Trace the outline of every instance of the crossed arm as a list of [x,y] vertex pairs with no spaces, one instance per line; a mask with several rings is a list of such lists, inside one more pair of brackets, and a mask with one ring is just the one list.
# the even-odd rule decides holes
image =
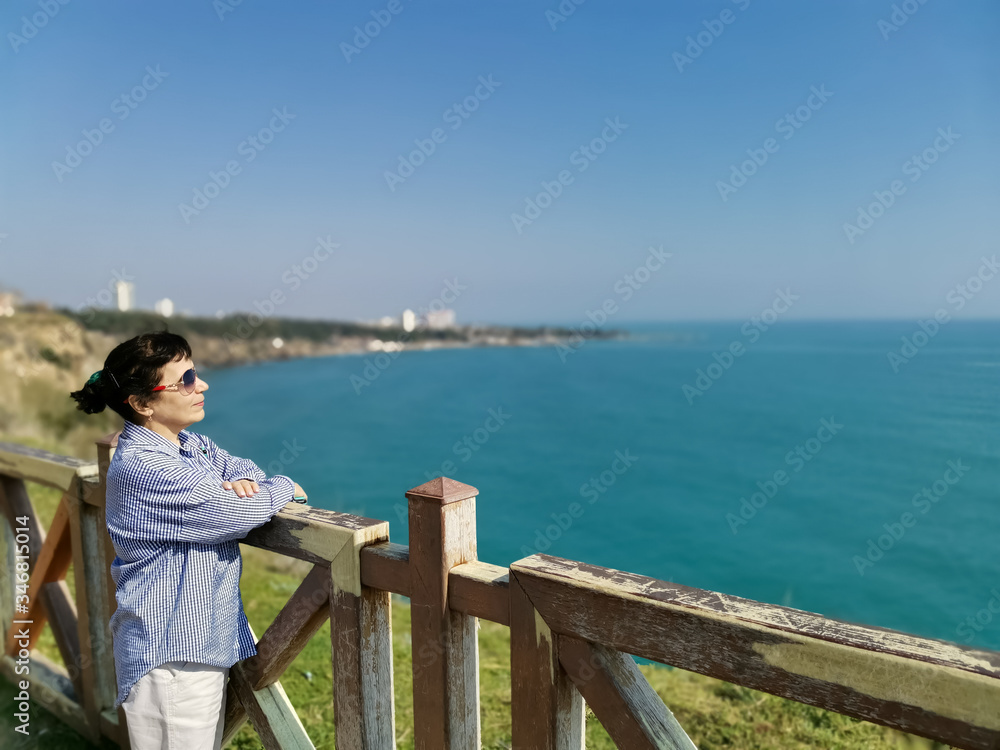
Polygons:
[[[265,473],[250,459],[234,457],[205,435],[200,435],[208,450],[208,457],[216,467],[221,470],[224,481],[222,488],[235,491],[239,497],[251,496],[260,491],[259,483],[266,478]],[[294,483],[295,497],[306,498],[306,494],[299,485]]]
[[[227,480],[223,483],[203,470],[155,451],[138,451],[125,459],[114,476],[109,476],[109,495],[113,490],[118,498],[118,506],[108,519],[109,529],[124,540],[171,541],[215,544],[241,538],[251,530],[265,523],[292,499],[299,486],[284,474],[267,477],[253,462],[228,456],[220,458],[232,473],[223,473]],[[251,478],[242,478],[233,475],[249,474]],[[237,488],[242,489],[246,496],[239,496]]]

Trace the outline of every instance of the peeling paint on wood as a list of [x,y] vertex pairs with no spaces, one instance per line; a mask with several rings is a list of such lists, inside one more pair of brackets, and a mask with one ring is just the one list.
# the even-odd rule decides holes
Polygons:
[[755,643],[754,648],[768,664],[805,677],[843,686],[880,700],[920,706],[927,711],[993,730],[1000,730],[1000,683],[997,679],[930,664],[901,659],[894,655],[875,653],[837,644],[822,642],[775,644]]
[[[1000,705],[1000,653],[967,649],[956,644],[828,619],[814,614],[697,590],[653,579],[538,554],[512,564],[511,571],[554,632],[605,645],[615,649],[961,747],[994,750],[1000,746],[996,707]],[[892,687],[892,681],[906,685],[902,693]]]
[[409,547],[389,542],[382,542],[363,547],[360,556],[362,585],[380,589],[403,596],[410,597]]
[[335,738],[337,750],[391,750],[395,745],[390,594],[365,587],[359,597],[342,590],[332,590],[330,602],[334,713],[337,729]]
[[87,461],[13,443],[0,442],[0,474],[35,482],[56,488],[65,492],[70,489],[72,483],[78,477],[95,477],[99,474],[97,462]]
[[476,539],[475,488],[446,478],[439,478],[408,491],[410,549],[409,553],[414,699],[414,737],[416,750],[478,750],[481,743],[479,700],[478,637],[475,618],[450,610],[448,605],[450,572],[453,568],[476,560]]
[[247,544],[312,562],[330,565],[335,587],[358,596],[361,590],[361,576],[360,551],[365,545],[388,540],[389,523],[295,504],[287,505],[266,524],[250,532],[242,541]]
[[107,588],[107,570],[103,549],[103,540],[107,534],[104,514],[98,509],[77,498],[67,497],[71,534],[71,543],[77,600],[84,604],[78,608],[78,634],[80,645],[80,678],[83,685],[82,701],[89,722],[96,732],[100,730],[103,712],[113,710],[117,689],[110,623],[102,617],[108,606],[108,599],[114,597],[114,591]]
[[516,578],[512,575],[509,588],[511,635],[511,706],[513,747],[535,750],[584,750],[584,704],[582,696],[564,669],[560,666],[556,643],[547,624],[542,620]]

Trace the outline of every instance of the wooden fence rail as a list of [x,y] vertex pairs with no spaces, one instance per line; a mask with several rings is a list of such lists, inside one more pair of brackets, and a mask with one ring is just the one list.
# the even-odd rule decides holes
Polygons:
[[[266,748],[312,748],[311,742],[281,686],[280,676],[327,620],[331,620],[332,693],[338,750],[381,750],[395,747],[390,593],[410,597],[415,745],[418,750],[477,750],[481,746],[477,618],[510,627],[513,747],[528,750],[583,750],[585,709],[588,704],[619,747],[692,749],[695,745],[637,668],[634,655],[971,750],[1000,750],[1000,654],[843,621],[545,555],[532,555],[503,568],[476,559],[475,488],[441,477],[407,492],[410,547],[389,542],[389,523],[305,506],[290,506],[242,540],[248,544],[312,563],[313,567],[257,643],[257,654],[231,668],[226,711],[226,742],[248,719]],[[104,520],[105,478],[118,434],[99,440],[96,464],[0,442],[0,562],[6,563],[0,582],[0,625],[5,635],[0,672],[16,685],[29,664],[32,698],[93,741],[105,737],[127,749],[124,712],[113,710],[117,690],[108,622],[116,604],[109,566],[114,557]],[[50,529],[41,529],[24,482],[53,486],[63,494]],[[46,659],[33,648],[44,623],[51,627],[64,665]],[[64,579],[72,562],[76,592],[72,597]]]

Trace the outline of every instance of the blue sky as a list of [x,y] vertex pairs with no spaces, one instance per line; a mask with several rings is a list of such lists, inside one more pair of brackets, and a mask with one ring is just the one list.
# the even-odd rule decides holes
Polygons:
[[[246,310],[280,289],[279,315],[363,320],[431,304],[449,282],[464,287],[453,304],[460,321],[575,323],[608,299],[616,299],[621,320],[745,319],[771,304],[779,287],[800,295],[788,318],[923,318],[943,306],[947,294],[997,251],[1000,148],[998,81],[1000,6],[986,0],[909,0],[907,21],[892,28],[893,2],[851,1],[583,2],[560,22],[558,2],[398,2],[286,3],[232,0],[146,4],[10,2],[0,15],[4,109],[0,124],[0,283],[59,305],[79,307],[106,287],[117,271],[134,278],[140,307],[166,296],[196,314]],[[652,245],[672,254],[626,301],[614,289],[647,258]],[[1000,281],[988,281],[961,313],[965,317],[1000,316]],[[196,214],[180,208],[229,163],[239,170]],[[562,173],[571,178],[529,224],[511,219]],[[887,203],[895,180],[902,189],[862,234],[844,232],[879,192]],[[339,245],[291,283],[293,269],[315,253],[319,236]],[[763,162],[732,191],[719,187],[754,154]],[[94,141],[104,120],[101,142],[76,162],[71,154],[89,130]],[[381,27],[362,49],[346,50],[364,24]],[[435,151],[421,160],[416,140]],[[910,162],[925,151],[934,164]]]

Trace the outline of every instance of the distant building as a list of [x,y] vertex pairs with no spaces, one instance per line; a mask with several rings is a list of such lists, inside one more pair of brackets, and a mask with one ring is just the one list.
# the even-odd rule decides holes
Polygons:
[[378,325],[385,328],[392,327],[395,325],[398,325],[398,320],[390,316],[384,316],[377,321]]
[[134,308],[134,283],[123,281],[117,281],[115,285],[117,300],[117,306],[119,311],[127,311]]
[[0,316],[8,317],[14,315],[16,310],[21,305],[21,295],[15,292],[0,292]]
[[424,316],[427,326],[433,329],[444,329],[454,327],[456,323],[456,318],[455,311],[451,309],[441,309],[443,310],[428,311]]
[[403,330],[407,332],[413,331],[416,327],[417,323],[417,316],[411,309],[407,309],[403,311],[401,321]]
[[168,318],[172,316],[174,311],[174,303],[168,298],[163,298],[155,303],[154,308],[157,313],[165,318]]

